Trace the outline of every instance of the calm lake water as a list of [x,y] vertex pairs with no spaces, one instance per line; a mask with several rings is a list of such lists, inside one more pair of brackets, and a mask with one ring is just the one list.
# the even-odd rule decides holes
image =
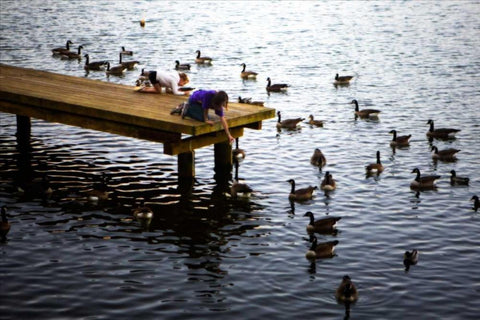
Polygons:
[[[177,190],[177,158],[164,155],[162,145],[33,119],[30,151],[17,150],[15,115],[0,113],[0,205],[7,205],[11,229],[6,243],[0,244],[0,319],[19,319],[299,319],[477,319],[480,301],[480,215],[472,210],[471,196],[480,193],[480,52],[480,3],[476,1],[307,1],[223,2],[95,1],[2,1],[0,5],[0,63],[131,85],[142,69],[172,70],[176,59],[193,65],[189,73],[192,87],[227,90],[231,98],[250,97],[282,112],[284,118],[313,116],[326,121],[323,129],[302,124],[300,130],[276,132],[276,119],[264,121],[262,131],[246,130],[239,144],[248,154],[238,167],[238,176],[256,190],[249,200],[232,200],[214,178],[212,146],[196,151],[196,180],[190,195]],[[82,62],[53,58],[50,49],[64,45],[69,38],[94,60],[107,59],[116,63],[121,45],[135,52],[133,58],[141,62],[136,71],[127,72],[123,77],[106,77],[103,72],[84,73]],[[306,211],[312,211],[316,217],[341,216],[336,235],[317,235],[319,242],[337,239],[336,256],[311,263],[304,256],[309,247]],[[332,173],[339,187],[327,196],[318,190],[311,201],[290,205],[288,179],[295,179],[298,186],[319,185],[326,170]],[[47,173],[54,191],[49,199],[17,193],[15,185],[21,180],[38,178]],[[103,172],[108,176],[112,200],[94,205],[79,201]],[[344,274],[349,274],[359,290],[359,300],[348,308],[335,300],[334,292]],[[416,193],[409,188],[415,166],[424,174],[440,174],[436,190]],[[434,119],[436,126],[462,129],[454,140],[428,142],[426,120]],[[155,212],[150,226],[142,226],[129,212],[142,197]],[[432,161],[430,146],[461,149],[455,162]],[[355,119],[351,99],[358,99],[360,107],[381,109],[379,120]],[[409,147],[395,150],[389,146],[391,129],[413,136]],[[386,170],[378,176],[365,176],[365,166],[374,161],[378,149]],[[266,78],[291,85],[286,94],[265,93]],[[325,154],[328,162],[321,172],[308,163],[315,147]],[[418,263],[406,273],[403,263],[403,252],[413,249],[420,251]],[[470,178],[470,186],[450,186],[449,179],[451,169]],[[334,87],[333,80],[335,73],[355,75],[349,87]],[[195,50],[215,59],[211,67],[194,66]],[[260,74],[255,82],[240,80],[241,63]],[[146,17],[146,28],[139,27],[140,18]]]

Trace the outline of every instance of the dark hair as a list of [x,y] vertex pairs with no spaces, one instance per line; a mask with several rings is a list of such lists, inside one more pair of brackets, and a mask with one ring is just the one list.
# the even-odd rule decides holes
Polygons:
[[224,91],[218,91],[213,97],[211,102],[214,109],[218,109],[222,107],[223,104],[227,105],[229,99],[227,93]]

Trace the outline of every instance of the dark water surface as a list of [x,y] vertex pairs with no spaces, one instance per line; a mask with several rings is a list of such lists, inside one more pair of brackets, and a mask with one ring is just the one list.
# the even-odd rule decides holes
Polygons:
[[[350,307],[350,319],[477,319],[480,301],[480,215],[472,210],[471,196],[480,193],[480,90],[480,2],[472,1],[293,2],[40,1],[1,1],[1,5],[0,63],[131,85],[142,69],[173,69],[175,59],[193,64],[196,49],[215,59],[212,67],[193,66],[189,74],[192,87],[225,89],[234,100],[238,95],[264,101],[266,105],[281,111],[286,119],[311,115],[326,122],[322,129],[303,124],[300,130],[276,132],[276,118],[264,122],[262,131],[246,130],[239,144],[248,154],[238,167],[238,175],[256,191],[249,200],[234,200],[224,194],[225,189],[214,180],[212,146],[196,151],[196,181],[190,194],[177,190],[176,157],[165,156],[159,144],[32,119],[31,150],[17,149],[15,115],[0,113],[0,205],[7,205],[11,229],[6,243],[0,245],[0,319],[263,319],[344,319],[347,310],[333,295],[343,275],[349,274],[359,288],[359,301]],[[84,73],[83,63],[52,58],[50,49],[63,45],[69,38],[94,60],[108,59],[116,63],[121,45],[135,51],[133,58],[142,61],[137,70],[120,77],[106,77],[103,72]],[[305,258],[308,243],[306,210],[314,212],[316,217],[341,216],[336,235],[317,235],[319,242],[337,239],[336,256],[312,263]],[[317,191],[312,201],[290,205],[288,179],[295,179],[298,186],[319,185],[326,170],[337,179],[337,190],[327,195]],[[110,200],[95,205],[82,200],[102,172],[109,178]],[[35,193],[19,194],[15,186],[27,180],[37,181],[47,174],[54,192],[47,200]],[[425,174],[441,174],[436,190],[416,193],[409,188],[415,166]],[[434,118],[436,126],[462,129],[455,140],[428,142],[426,120]],[[130,215],[141,197],[155,212],[150,226],[143,226]],[[455,162],[432,161],[430,146],[461,149]],[[362,107],[381,109],[379,120],[355,119],[351,102],[355,97]],[[412,135],[410,147],[395,150],[389,147],[390,130]],[[386,170],[378,176],[365,176],[365,166],[374,160],[378,149]],[[266,94],[266,78],[291,84],[287,94]],[[322,173],[308,162],[315,148],[320,148],[328,159]],[[420,253],[418,264],[405,271],[402,253],[415,247]],[[470,186],[452,187],[448,179],[453,168],[458,175],[470,177]],[[335,87],[332,83],[335,73],[355,75],[350,87]],[[240,80],[241,62],[259,73],[257,81]],[[147,19],[145,29],[137,23],[143,16]]]

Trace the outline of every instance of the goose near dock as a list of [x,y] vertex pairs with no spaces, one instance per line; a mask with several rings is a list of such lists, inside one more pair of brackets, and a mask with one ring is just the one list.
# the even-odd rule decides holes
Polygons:
[[308,124],[319,127],[323,127],[323,121],[321,120],[314,120],[314,117],[311,113],[308,118],[309,118],[308,123]]
[[243,68],[240,75],[242,79],[256,79],[256,76],[259,74],[256,72],[250,71],[246,71],[246,65],[247,64],[243,63],[241,65]]
[[450,172],[451,174],[450,181],[451,185],[468,185],[469,183],[469,179],[470,178],[466,177],[457,176],[456,171],[452,169]]
[[401,147],[408,146],[409,144],[409,140],[411,137],[411,135],[408,135],[398,136],[396,130],[391,130],[389,133],[393,135],[392,139],[390,143],[390,146],[395,147]]
[[65,47],[61,47],[55,48],[51,50],[53,55],[58,55],[64,52],[69,52],[70,50],[70,45],[74,44],[73,43],[71,40],[67,40]]
[[94,61],[90,62],[89,58],[89,54],[85,54],[84,56],[86,59],[84,67],[85,70],[90,71],[88,70],[99,71],[105,69],[106,65],[107,65],[108,61],[104,60],[105,61]]
[[290,201],[303,201],[312,199],[314,190],[318,189],[318,187],[316,186],[311,186],[304,188],[296,189],[296,184],[294,179],[290,179],[286,181],[291,184],[291,190],[288,197]]
[[113,67],[110,67],[110,63],[108,61],[107,65],[106,74],[109,75],[115,75],[120,76],[118,75],[123,75],[127,67],[122,65],[118,65]]
[[376,163],[370,163],[370,164],[366,166],[366,169],[367,173],[380,173],[384,170],[384,166],[382,164],[380,160],[380,151],[377,151],[376,154]]
[[140,62],[136,60],[128,61],[123,61],[122,63],[122,57],[123,55],[120,51],[119,58],[119,65],[121,65],[125,67],[129,70],[133,70],[135,67],[135,66],[139,64]]
[[211,64],[213,60],[212,58],[205,56],[202,57],[201,55],[201,51],[200,50],[196,50],[197,55],[195,59],[195,63],[200,64]]
[[314,151],[313,155],[311,156],[310,163],[321,168],[326,165],[326,158],[322,152],[319,148],[316,148]]
[[312,241],[310,242],[312,242],[310,247],[306,253],[306,258],[310,260],[311,259],[331,258],[335,255],[334,251],[336,246],[339,242],[338,240],[330,241],[322,243],[318,243],[316,236],[312,235],[311,237]]
[[457,160],[455,154],[462,150],[451,148],[446,149],[442,150],[438,150],[437,146],[433,146],[431,147],[432,155],[432,159],[436,160],[449,161],[453,161]]
[[281,112],[279,111],[277,111],[277,118],[278,118],[276,126],[278,128],[295,129],[300,122],[306,119],[303,118],[298,118],[286,119],[282,120],[281,117]]
[[403,263],[405,267],[405,271],[409,271],[410,266],[412,265],[416,265],[418,261],[418,256],[419,254],[417,250],[415,249],[411,250],[413,251],[405,251],[403,258]]
[[426,133],[427,137],[431,138],[446,139],[454,138],[456,133],[460,132],[461,130],[460,129],[448,128],[439,128],[435,129],[434,126],[434,122],[431,118],[426,123],[430,125],[428,132]]
[[430,175],[422,176],[419,169],[418,168],[414,168],[411,173],[416,173],[416,175],[415,179],[411,182],[410,187],[410,188],[415,190],[426,189],[431,189],[436,187],[434,183],[436,179],[437,180],[442,176],[436,175]]
[[352,281],[349,275],[345,275],[342,279],[341,283],[336,290],[335,295],[336,299],[343,302],[353,302],[357,300],[358,298],[358,292],[355,285]]
[[309,233],[315,233],[313,232],[322,233],[334,233],[336,230],[336,223],[342,218],[340,217],[327,217],[320,219],[316,220],[314,219],[314,215],[311,211],[307,211],[304,216],[306,216],[310,218],[309,224],[307,225],[306,230]]
[[83,46],[81,45],[77,48],[77,52],[67,51],[61,52],[60,55],[62,59],[81,59],[82,55],[81,56],[81,51],[83,48]]
[[179,60],[175,60],[175,70],[181,70],[183,71],[190,70],[191,66],[190,64],[181,64]]
[[267,92],[284,92],[288,90],[289,85],[284,83],[277,84],[273,84],[272,85],[271,80],[269,76],[267,79],[267,84],[266,88]]
[[362,118],[374,118],[378,117],[378,116],[381,111],[376,109],[359,109],[358,101],[355,99],[353,99],[350,103],[355,105],[355,115]]
[[326,171],[324,177],[324,179],[322,180],[320,189],[324,191],[332,191],[336,189],[336,182],[333,178],[332,173],[331,175],[329,171]]

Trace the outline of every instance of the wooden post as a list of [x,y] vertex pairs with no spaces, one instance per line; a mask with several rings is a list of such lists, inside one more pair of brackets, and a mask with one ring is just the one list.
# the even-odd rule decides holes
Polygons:
[[18,115],[16,115],[17,125],[17,130],[16,134],[17,142],[19,150],[28,151],[30,148],[31,124],[30,117]]
[[179,180],[186,179],[192,179],[195,175],[194,150],[190,152],[187,152],[178,154],[178,174]]
[[233,163],[232,152],[232,148],[231,144],[227,141],[215,144],[214,145],[215,171],[217,180],[222,180],[226,179],[228,181],[231,176],[232,167]]

